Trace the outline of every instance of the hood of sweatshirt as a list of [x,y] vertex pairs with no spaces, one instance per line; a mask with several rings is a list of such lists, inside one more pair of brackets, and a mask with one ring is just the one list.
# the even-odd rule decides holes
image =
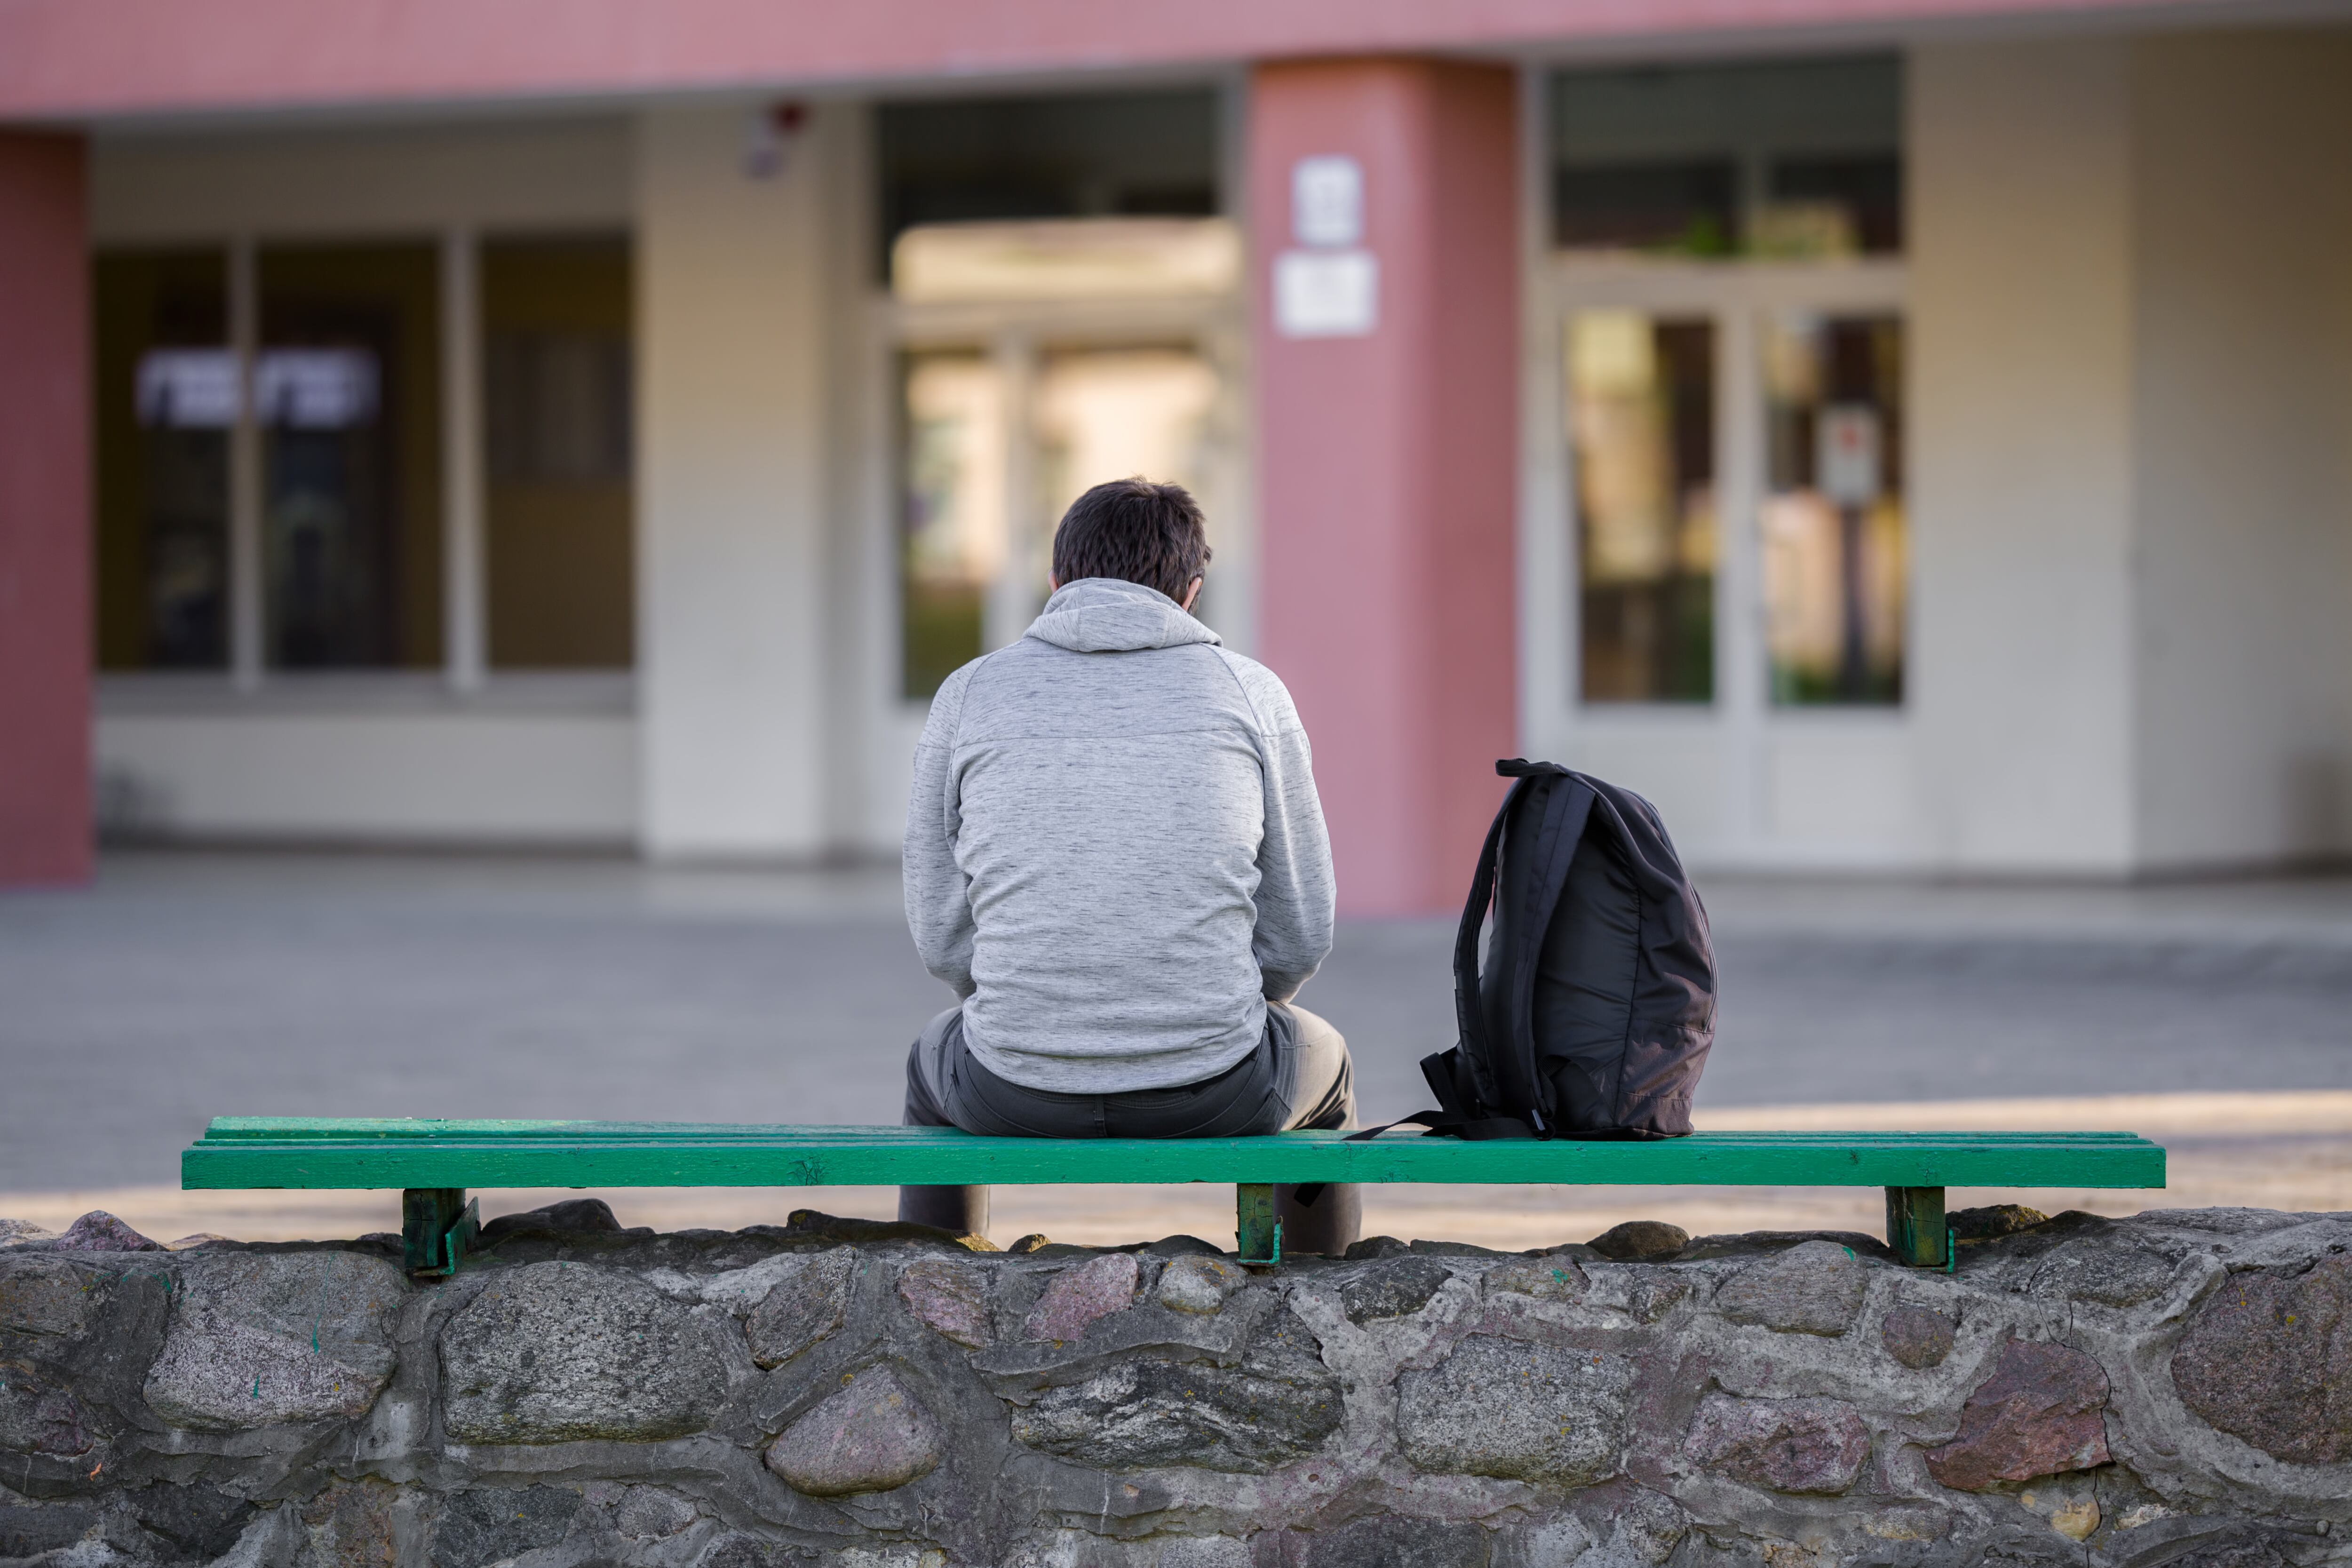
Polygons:
[[1066,649],[1086,653],[1152,649],[1192,644],[1219,644],[1218,636],[1164,595],[1146,585],[1118,579],[1088,578],[1067,584],[1054,594],[1024,636]]

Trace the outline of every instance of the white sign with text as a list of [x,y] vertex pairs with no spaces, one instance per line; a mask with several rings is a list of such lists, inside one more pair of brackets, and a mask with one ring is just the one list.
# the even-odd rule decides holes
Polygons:
[[1297,160],[1293,168],[1293,226],[1296,244],[1318,247],[1349,247],[1360,245],[1363,236],[1363,173],[1356,159],[1340,155],[1321,155]]
[[1320,338],[1368,336],[1378,323],[1379,274],[1377,258],[1368,250],[1354,249],[1332,251],[1288,250],[1276,258],[1273,283],[1274,312],[1277,331],[1286,338]]

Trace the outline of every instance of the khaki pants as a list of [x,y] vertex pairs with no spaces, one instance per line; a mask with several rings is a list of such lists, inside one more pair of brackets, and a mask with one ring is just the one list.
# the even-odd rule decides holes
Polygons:
[[[1058,1138],[1226,1138],[1302,1129],[1341,1130],[1354,1125],[1352,1074],[1344,1037],[1328,1021],[1302,1008],[1270,1003],[1265,1033],[1257,1049],[1217,1077],[1192,1085],[1099,1095],[1056,1093],[1013,1084],[988,1070],[964,1046],[960,1008],[940,1014],[929,1024],[909,1052],[904,1123],[951,1127],[983,1135]],[[1353,1184],[1327,1184],[1305,1205],[1286,1184],[1276,1188],[1286,1251],[1338,1254],[1355,1239],[1360,1222],[1360,1200]],[[989,1214],[986,1186],[908,1186],[901,1189],[899,1217],[967,1234],[984,1233]]]

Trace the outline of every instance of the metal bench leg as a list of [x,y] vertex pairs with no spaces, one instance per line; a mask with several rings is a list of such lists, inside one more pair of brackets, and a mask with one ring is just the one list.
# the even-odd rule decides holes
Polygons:
[[1903,1187],[1890,1186],[1885,1189],[1887,1242],[1900,1262],[1907,1266],[1941,1268],[1947,1265],[1948,1249],[1944,1187]]
[[413,1274],[438,1276],[453,1275],[479,1233],[478,1200],[468,1200],[464,1189],[404,1189],[403,1194],[403,1233],[404,1267]]
[[1280,1263],[1280,1226],[1276,1215],[1273,1186],[1269,1184],[1244,1184],[1236,1185],[1237,1237],[1240,1262],[1248,1267],[1269,1268]]

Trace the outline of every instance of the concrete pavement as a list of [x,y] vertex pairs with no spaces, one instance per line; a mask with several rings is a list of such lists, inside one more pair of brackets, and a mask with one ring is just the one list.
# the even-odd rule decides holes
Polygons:
[[[905,1043],[948,994],[919,970],[899,918],[895,871],[688,870],[583,859],[149,852],[110,856],[91,890],[0,895],[0,1194],[152,1188],[175,1182],[177,1152],[211,1114],[514,1116],[823,1121],[895,1121]],[[2352,881],[2313,879],[2117,888],[1708,881],[1725,984],[1718,1046],[1702,1085],[1703,1109],[2201,1091],[2352,1089]],[[1329,964],[1302,999],[1340,1024],[1355,1049],[1366,1116],[1394,1117],[1423,1103],[1417,1058],[1451,1042],[1448,921],[1349,923]]]

